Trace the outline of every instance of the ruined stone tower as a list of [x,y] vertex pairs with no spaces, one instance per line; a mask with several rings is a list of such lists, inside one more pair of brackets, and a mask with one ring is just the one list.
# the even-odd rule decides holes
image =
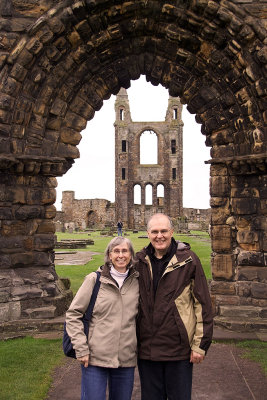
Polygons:
[[[149,217],[156,212],[168,213],[174,220],[182,214],[183,186],[182,170],[183,160],[183,143],[182,139],[183,129],[183,123],[181,119],[182,106],[179,99],[170,96],[166,113],[165,121],[155,122],[133,122],[131,118],[130,107],[126,90],[122,88],[117,95],[115,105],[116,118],[115,125],[115,190],[116,218],[123,221],[124,225],[130,228],[141,228],[145,226]],[[153,164],[143,164],[140,159],[141,141],[141,135],[148,132],[155,134],[157,143],[157,161]],[[135,201],[135,190],[139,190],[140,201]],[[151,192],[151,202],[148,201],[148,185]],[[159,187],[163,193],[159,193]]]

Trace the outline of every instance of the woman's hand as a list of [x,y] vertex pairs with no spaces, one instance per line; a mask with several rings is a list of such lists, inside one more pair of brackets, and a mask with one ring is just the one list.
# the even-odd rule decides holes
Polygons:
[[190,360],[191,363],[197,364],[201,363],[204,359],[204,355],[202,355],[194,351],[191,351],[191,355]]
[[88,367],[89,361],[89,354],[84,356],[76,359],[79,361],[86,369]]

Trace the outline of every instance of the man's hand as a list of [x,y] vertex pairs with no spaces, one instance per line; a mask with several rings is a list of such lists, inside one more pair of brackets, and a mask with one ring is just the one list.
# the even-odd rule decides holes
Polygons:
[[203,361],[205,356],[198,353],[192,350],[191,352],[190,361],[190,362],[194,364],[198,364],[202,362]]
[[82,364],[83,364],[86,369],[88,367],[89,359],[89,355],[86,355],[84,356],[76,359]]

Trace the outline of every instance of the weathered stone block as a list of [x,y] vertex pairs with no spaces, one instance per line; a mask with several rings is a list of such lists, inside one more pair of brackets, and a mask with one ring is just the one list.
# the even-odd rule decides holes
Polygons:
[[0,109],[8,111],[14,107],[14,105],[15,99],[12,97],[6,94],[2,94],[4,93],[0,94]]
[[258,203],[257,199],[245,198],[232,198],[231,200],[231,204],[233,212],[236,214],[256,214],[259,203]]
[[235,283],[227,282],[219,281],[221,282],[212,281],[211,284],[211,292],[212,294],[229,295],[236,295]]
[[33,219],[37,218],[41,218],[44,211],[43,207],[37,205],[31,206],[26,205],[16,208],[15,213],[15,215],[16,219],[21,220]]
[[18,93],[21,87],[21,83],[20,83],[16,80],[10,77],[8,77],[2,84],[2,91],[5,93],[15,97]]
[[19,252],[24,250],[24,238],[22,237],[3,237],[1,234],[0,239],[0,250],[2,254],[5,254]]
[[0,220],[11,220],[13,217],[11,208],[5,207],[0,207]]
[[42,284],[41,287],[44,292],[48,296],[55,297],[60,294],[60,292],[56,284],[54,283],[45,283],[47,284]]
[[27,192],[27,204],[32,205],[41,205],[52,204],[55,202],[56,198],[56,190],[51,188],[29,188]]
[[0,303],[7,303],[10,299],[10,289],[0,289]]
[[248,306],[239,307],[233,306],[231,304],[231,307],[223,306],[219,307],[220,311],[220,315],[226,317],[251,318],[257,318],[259,317],[261,312],[262,312],[262,308],[258,307]]
[[213,207],[218,207],[225,206],[225,204],[229,201],[227,197],[211,197],[210,202],[210,206]]
[[252,297],[262,299],[267,299],[267,283],[260,283],[252,282],[251,285],[251,293]]
[[[42,269],[37,263],[37,266],[26,268],[20,268],[16,269],[16,274],[19,279],[21,279],[24,284],[29,285],[35,285],[39,283],[49,282],[53,282],[55,279],[55,271],[53,271],[45,266]],[[40,255],[38,252],[38,256]]]
[[229,226],[225,225],[216,225],[218,226],[213,226],[211,230],[212,243],[212,247],[213,251],[218,252],[220,252],[224,251],[229,253],[232,249],[231,233],[231,229]]
[[67,109],[67,103],[59,98],[56,98],[50,110],[50,114],[51,113],[58,116],[64,116]]
[[0,269],[10,268],[11,266],[11,262],[10,255],[6,254],[0,254]]
[[[234,153],[234,146],[231,144],[227,145],[223,145],[217,146],[217,145],[212,148],[211,153],[212,157],[216,158],[223,159],[227,157],[233,157]],[[221,127],[219,126],[221,125],[217,125],[217,128]]]
[[257,307],[257,306],[262,307],[267,307],[267,299],[259,299],[251,298],[251,304]]
[[52,219],[55,218],[57,210],[55,206],[54,205],[50,205],[45,207],[45,211],[44,218],[48,219]]
[[7,200],[12,202],[14,204],[16,203],[25,204],[26,202],[25,188],[18,186],[11,188],[8,187],[6,191],[6,196]]
[[9,321],[9,303],[1,303],[0,306],[0,321],[6,322],[4,321]]
[[217,306],[222,305],[239,305],[240,303],[240,297],[236,295],[227,295],[229,294],[224,295],[216,294],[216,296],[214,296],[216,299],[216,304]]
[[36,234],[34,237],[34,249],[41,252],[45,250],[50,250],[54,248],[56,241],[55,236],[51,234]]
[[28,71],[24,67],[17,63],[13,66],[13,67],[11,71],[11,76],[15,79],[20,82],[22,82],[26,76]]
[[86,119],[80,116],[79,115],[69,111],[66,115],[65,118],[65,120],[66,126],[74,129],[78,131],[84,130],[86,127],[87,122]]
[[0,274],[0,288],[11,286],[12,280],[10,276],[10,274],[11,273],[7,272],[2,271]]
[[251,296],[251,282],[239,281],[236,284],[236,290],[237,294],[241,297],[245,297],[246,298]]
[[16,320],[20,319],[21,315],[21,305],[20,301],[13,301],[9,303],[9,320]]
[[223,164],[213,164],[215,165],[211,165],[210,170],[210,176],[226,176],[228,175],[228,171],[226,166]]
[[258,251],[260,250],[258,233],[254,231],[244,230],[240,230],[242,231],[238,231],[237,236],[237,240],[241,248],[248,251],[252,251],[254,250]]
[[62,130],[60,134],[60,138],[62,142],[68,144],[75,145],[79,144],[80,141],[82,137],[80,133],[72,129],[67,129],[67,128],[63,130]]
[[229,186],[228,177],[226,176],[215,176],[210,178],[210,195],[213,197],[225,197],[229,195],[230,188]]
[[36,221],[32,220],[24,221],[26,222],[22,221],[16,220],[18,221],[7,221],[2,224],[2,232],[3,236],[10,236],[8,237],[17,236],[32,235],[37,229],[38,225]]
[[93,107],[80,97],[77,96],[73,101],[70,106],[70,109],[78,115],[80,115],[88,120],[91,120],[93,117],[95,113],[95,109]]
[[229,280],[232,279],[234,272],[234,257],[233,255],[221,254],[216,254],[212,259],[212,273],[213,279],[225,279]]
[[74,146],[63,143],[58,143],[56,147],[56,152],[60,157],[64,157],[74,159],[79,158],[80,155],[79,152],[78,148]]
[[43,293],[44,292],[40,289],[41,288],[24,285],[23,287],[15,287],[11,289],[11,294],[15,302],[16,301],[26,299],[32,299],[42,297]]
[[249,218],[241,217],[237,217],[236,220],[236,226],[238,230],[244,230],[242,229],[248,230],[251,226],[251,220],[250,222]]
[[[10,141],[11,140],[7,139],[0,138],[0,153],[6,153],[6,154],[10,153]],[[1,109],[0,111],[0,122],[1,120]]]
[[29,308],[24,310],[23,313],[25,316],[25,317],[33,319],[47,319],[54,318],[55,316],[56,307],[54,306],[49,306],[51,307],[47,307]]
[[262,309],[259,315],[260,318],[267,318],[267,309]]
[[264,256],[261,252],[251,251],[242,251],[238,254],[237,259],[237,263],[238,265],[251,266],[263,266],[265,265],[264,260]]
[[238,267],[237,270],[237,279],[241,281],[243,280],[252,281],[261,281],[267,283],[267,268],[263,267],[256,267],[251,266],[247,267]]
[[20,253],[12,254],[10,258],[11,258],[11,261],[13,268],[23,267],[28,268],[26,267],[31,267],[33,264],[33,255],[30,251],[29,253]]
[[55,232],[55,225],[53,221],[44,221],[40,223],[38,228],[37,230],[37,234],[43,234],[50,233],[54,234]]
[[211,220],[214,225],[221,225],[226,224],[226,222],[230,214],[229,201],[230,200],[227,200],[225,205],[220,207],[212,208],[211,213]]

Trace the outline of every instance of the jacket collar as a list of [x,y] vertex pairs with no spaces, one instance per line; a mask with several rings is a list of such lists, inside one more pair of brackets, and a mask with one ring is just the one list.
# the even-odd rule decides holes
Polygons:
[[[107,263],[100,267],[101,272],[101,276],[106,278],[111,279],[113,280],[112,275],[111,277],[110,270],[111,266]],[[135,269],[132,264],[131,264],[128,269],[129,273],[128,272],[128,277],[126,279],[133,274],[136,273],[139,275]]]

